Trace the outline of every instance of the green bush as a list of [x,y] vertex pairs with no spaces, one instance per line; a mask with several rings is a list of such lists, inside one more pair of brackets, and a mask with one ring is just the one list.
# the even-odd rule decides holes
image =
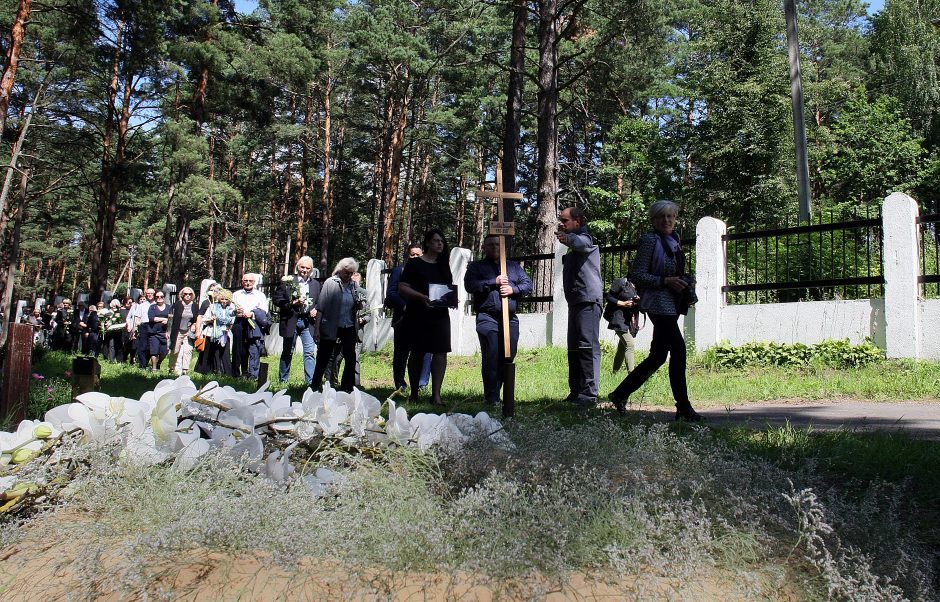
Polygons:
[[769,366],[798,367],[815,364],[838,368],[858,368],[884,359],[884,352],[868,339],[860,345],[854,345],[846,340],[829,340],[810,346],[801,343],[787,344],[768,342],[749,343],[736,347],[724,342],[708,350],[704,355],[704,364],[711,368],[737,368]]

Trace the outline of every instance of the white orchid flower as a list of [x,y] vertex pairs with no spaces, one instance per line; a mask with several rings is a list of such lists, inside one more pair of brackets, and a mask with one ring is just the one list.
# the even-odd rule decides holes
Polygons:
[[397,407],[394,401],[388,400],[388,420],[386,424],[386,433],[391,441],[400,445],[407,445],[412,435],[412,429],[408,419],[407,411],[403,408]]
[[324,386],[322,399],[323,405],[315,414],[315,419],[325,435],[334,436],[341,434],[344,429],[343,424],[346,420],[349,413],[349,409],[342,397],[337,397],[336,392],[328,384]]
[[175,451],[180,448],[179,436],[176,432],[179,420],[177,406],[179,399],[179,393],[173,389],[165,392],[158,399],[155,407],[150,417],[150,426],[157,444],[167,451]]
[[264,466],[260,473],[267,478],[280,483],[286,482],[289,476],[293,473],[295,469],[289,462],[289,456],[298,443],[296,441],[285,449],[283,455],[278,451],[272,451],[268,456]]
[[195,465],[196,461],[203,456],[208,453],[211,448],[211,444],[209,440],[198,438],[185,445],[181,451],[177,454],[177,458],[174,465],[183,469],[188,469]]
[[322,467],[317,469],[313,475],[308,475],[303,478],[304,484],[311,493],[317,497],[325,497],[329,492],[330,488],[344,484],[348,479],[346,476],[331,470]]
[[426,451],[432,447],[437,446],[449,449],[459,445],[466,439],[448,415],[420,413],[411,418],[410,423],[417,441],[418,448],[422,451]]
[[116,434],[115,425],[112,419],[110,422],[103,412],[97,413],[81,403],[73,403],[67,405],[67,412],[71,425],[82,430],[84,441],[101,442]]
[[[263,456],[263,442],[260,436],[255,434],[244,437],[239,441],[230,447],[228,451],[232,456],[239,459],[247,456],[249,468],[255,470],[259,467]],[[236,438],[241,433],[232,433],[231,437]]]
[[230,429],[252,432],[256,423],[256,412],[253,407],[246,405],[242,405],[230,410],[220,413],[218,419],[220,424]]

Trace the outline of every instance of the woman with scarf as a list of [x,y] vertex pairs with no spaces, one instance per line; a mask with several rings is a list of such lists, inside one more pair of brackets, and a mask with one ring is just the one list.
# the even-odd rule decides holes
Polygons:
[[622,415],[629,396],[643,385],[650,376],[669,359],[669,378],[676,408],[676,420],[698,421],[702,418],[691,406],[688,395],[686,377],[686,347],[677,318],[687,313],[688,307],[695,302],[693,281],[685,272],[685,257],[675,230],[678,207],[673,201],[661,200],[650,206],[649,213],[654,230],[640,238],[636,257],[631,265],[631,278],[640,291],[640,309],[646,313],[653,325],[652,341],[649,355],[621,383],[608,397]]

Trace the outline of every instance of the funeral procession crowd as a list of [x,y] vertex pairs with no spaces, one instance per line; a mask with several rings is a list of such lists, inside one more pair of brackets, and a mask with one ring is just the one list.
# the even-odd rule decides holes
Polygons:
[[[286,383],[298,338],[302,352],[305,383],[318,391],[325,379],[344,392],[360,385],[360,358],[363,327],[371,317],[356,258],[341,258],[329,277],[320,279],[310,256],[297,260],[294,272],[267,289],[271,298],[260,288],[258,274],[245,273],[235,291],[209,280],[200,303],[193,288],[185,286],[171,303],[168,291],[149,288],[134,295],[86,304],[83,299],[36,305],[21,320],[34,328],[35,344],[131,364],[150,371],[168,370],[178,375],[194,372],[257,379],[273,315],[283,342],[277,376]],[[602,317],[618,337],[613,371],[628,370],[624,379],[607,397],[619,413],[624,414],[630,395],[668,360],[668,374],[676,409],[675,420],[699,421],[702,417],[691,407],[686,382],[686,346],[678,319],[696,302],[694,278],[686,271],[685,256],[675,229],[679,206],[664,199],[649,206],[652,230],[641,237],[628,274],[616,279],[605,292],[600,270],[600,247],[589,232],[586,213],[578,207],[565,208],[559,213],[556,239],[567,247],[562,270],[564,295],[568,305],[568,394],[566,401],[584,409],[598,404],[601,360],[600,333]],[[458,299],[449,263],[450,251],[443,231],[434,228],[407,249],[407,262],[390,269],[384,308],[391,312],[393,335],[392,375],[395,388],[410,394],[409,401],[414,402],[429,383],[432,404],[442,404],[441,392],[451,345],[450,308],[457,307]],[[505,365],[515,358],[519,338],[518,301],[532,294],[533,282],[519,263],[501,257],[500,237],[492,234],[483,240],[483,257],[468,265],[463,283],[472,301],[480,347],[484,401],[492,406],[502,403]],[[653,324],[650,354],[637,365],[634,358],[640,312]],[[508,328],[509,354],[504,348]]]

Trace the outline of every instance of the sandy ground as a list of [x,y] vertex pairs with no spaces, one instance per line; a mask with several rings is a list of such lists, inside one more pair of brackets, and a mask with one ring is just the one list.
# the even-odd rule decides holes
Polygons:
[[713,570],[686,581],[656,576],[596,576],[573,574],[561,581],[534,576],[523,580],[504,581],[463,573],[448,574],[404,573],[350,567],[308,557],[289,567],[278,566],[269,556],[261,553],[235,555],[200,549],[191,550],[168,559],[131,567],[122,553],[121,541],[89,542],[67,537],[51,540],[48,534],[58,532],[56,522],[88,520],[92,518],[63,511],[35,519],[20,542],[0,552],[0,598],[5,602],[44,600],[177,600],[194,601],[218,600],[271,601],[294,600],[382,600],[405,601],[446,600],[477,601],[537,599],[550,601],[615,600],[799,600],[787,587],[778,586],[770,576],[747,577]]

